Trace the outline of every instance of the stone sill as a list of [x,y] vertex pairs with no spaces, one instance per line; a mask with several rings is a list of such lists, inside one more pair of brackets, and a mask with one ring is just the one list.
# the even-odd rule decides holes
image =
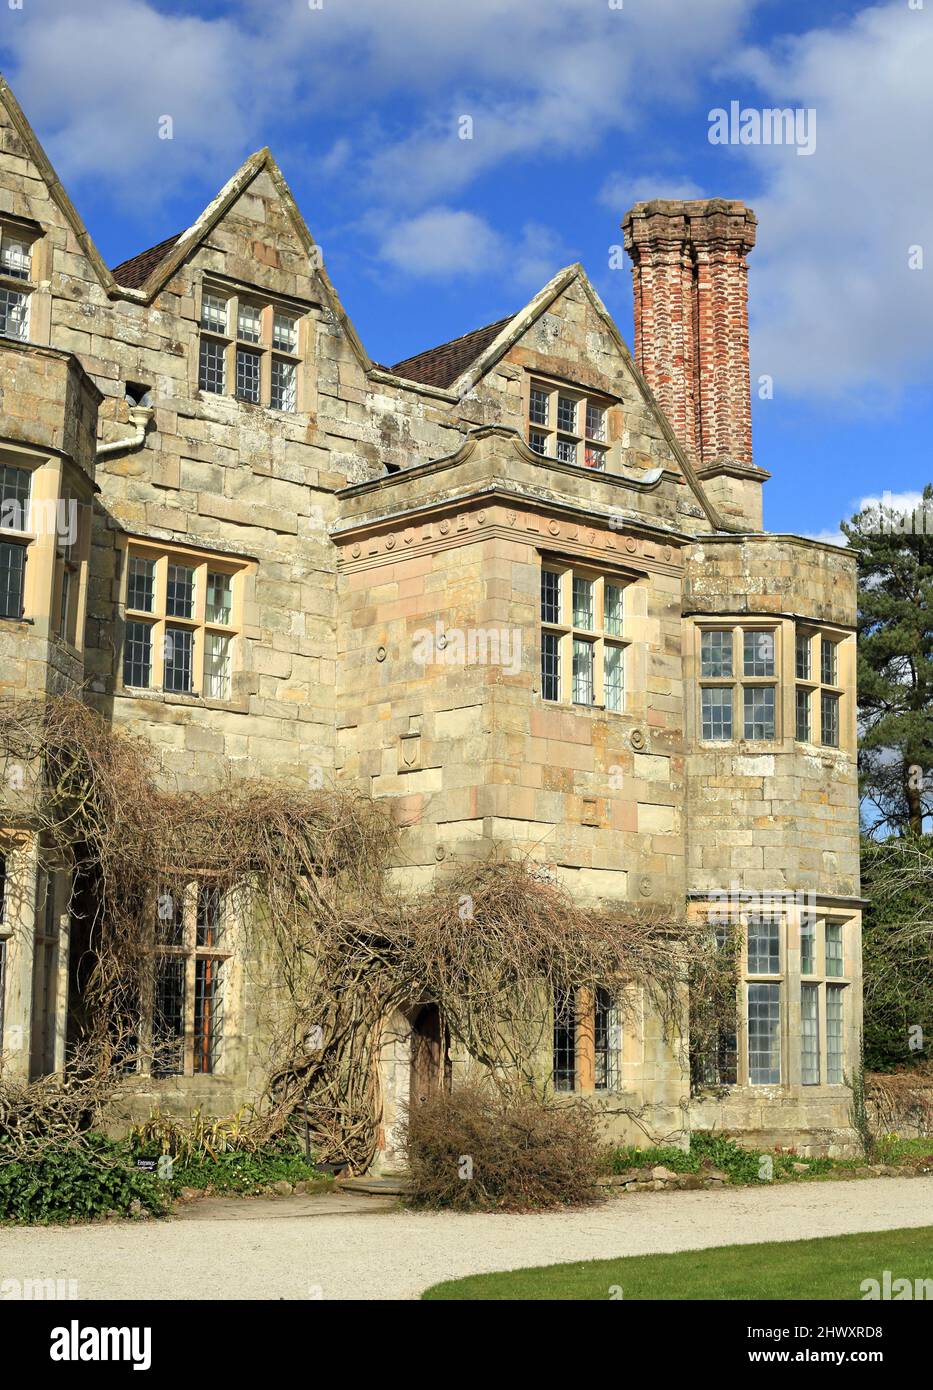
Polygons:
[[155,703],[246,714],[250,713],[248,697],[241,700],[216,700],[201,696],[147,689],[121,687],[113,692],[113,699],[124,698],[134,700],[146,700]]

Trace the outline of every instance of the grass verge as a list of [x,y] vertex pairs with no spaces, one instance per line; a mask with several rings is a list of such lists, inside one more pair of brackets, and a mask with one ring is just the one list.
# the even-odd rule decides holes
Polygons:
[[486,1301],[661,1300],[859,1300],[865,1297],[864,1280],[881,1280],[886,1269],[894,1279],[910,1279],[914,1297],[919,1297],[914,1280],[929,1280],[925,1296],[933,1298],[933,1226],[797,1241],[736,1245],[667,1254],[563,1264],[475,1276],[434,1285],[421,1296],[425,1301]]

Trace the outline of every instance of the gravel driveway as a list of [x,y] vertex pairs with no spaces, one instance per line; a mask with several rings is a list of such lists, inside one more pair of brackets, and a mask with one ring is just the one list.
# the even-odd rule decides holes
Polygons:
[[527,1216],[417,1214],[400,1211],[384,1199],[337,1194],[303,1198],[204,1201],[166,1222],[119,1223],[73,1228],[0,1230],[0,1277],[74,1279],[80,1299],[414,1299],[429,1284],[466,1274],[567,1261],[933,1224],[933,1177],[797,1184],[771,1188],[627,1195],[590,1210]]

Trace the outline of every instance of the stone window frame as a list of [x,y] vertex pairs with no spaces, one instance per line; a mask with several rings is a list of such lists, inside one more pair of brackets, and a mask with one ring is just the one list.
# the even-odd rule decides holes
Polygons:
[[[196,389],[201,400],[220,397],[286,414],[296,414],[302,409],[301,397],[305,308],[285,299],[270,295],[262,289],[230,285],[219,280],[205,279],[200,286],[197,307],[197,351],[194,364]],[[222,347],[224,364],[223,391],[214,391],[202,385],[201,348],[206,341]],[[258,398],[239,396],[237,387],[239,355],[248,353],[259,358]],[[273,402],[273,361],[291,366],[293,371],[292,407]],[[223,300],[226,306],[225,330],[203,322],[203,312],[207,295]],[[282,347],[277,339],[275,319],[282,316],[288,317],[293,323],[295,341],[293,350]],[[259,324],[258,340],[249,335],[240,335],[241,307],[256,312]]]
[[[845,653],[845,635],[819,624],[796,622],[794,629],[795,659],[794,667],[795,683],[794,687],[795,711],[794,735],[796,742],[815,747],[838,749],[846,746],[844,722],[846,687],[844,681]],[[823,713],[824,699],[833,701],[835,708],[835,739],[826,740],[826,726]],[[827,645],[832,647],[832,672],[836,682],[825,682],[824,677],[824,649]],[[807,738],[801,737],[800,704],[802,694],[807,700]],[[800,648],[801,641],[807,642],[807,675],[801,675]],[[819,732],[819,739],[812,736]]]
[[[613,714],[629,714],[629,655],[633,641],[627,630],[627,621],[630,617],[626,591],[635,581],[633,576],[613,573],[590,565],[544,557],[541,563],[538,604],[539,624],[542,638],[541,695],[548,705],[564,705],[575,709],[594,708]],[[583,641],[593,647],[593,698],[587,702],[574,700],[574,644]],[[617,710],[606,706],[605,660],[607,648],[621,649],[622,679],[621,703]],[[591,629],[574,623],[573,583],[576,578],[592,583],[594,625]],[[556,637],[558,654],[558,696],[556,700],[544,694],[543,651],[543,636]],[[557,574],[559,583],[559,622],[545,621],[542,615],[543,577],[544,573]],[[622,590],[622,633],[609,632],[606,627],[605,598],[606,585]]]
[[[29,475],[28,515],[17,518],[26,526],[0,526],[0,542],[22,548],[25,554],[21,615],[0,615],[0,623],[30,623],[47,630],[49,637],[80,656],[84,647],[92,507],[91,483],[69,462],[7,444],[0,449],[0,464]],[[62,508],[74,505],[75,540],[68,544],[60,533]],[[63,572],[69,572],[68,612],[62,632]],[[0,502],[0,524],[9,514]]]
[[[121,639],[116,674],[116,692],[121,695],[159,698],[226,708],[238,705],[236,687],[244,625],[245,582],[256,566],[246,558],[130,535],[123,540],[119,590]],[[187,691],[164,688],[167,627],[179,627],[192,633],[192,689]],[[150,628],[150,685],[126,684],[124,677],[128,623],[146,623]],[[230,689],[225,697],[205,694],[208,679],[206,667],[208,633],[228,638]],[[180,565],[194,570],[193,617],[168,612],[168,566]],[[153,605],[149,610],[128,606],[130,560],[137,557],[154,561]],[[230,576],[231,602],[230,620],[227,624],[207,617],[208,575],[221,574]]]
[[[764,615],[737,619],[721,617],[700,620],[695,623],[695,667],[697,674],[697,741],[708,748],[739,744],[770,749],[780,742],[782,735],[783,643],[781,639],[781,624]],[[714,739],[703,737],[703,692],[707,689],[732,690],[732,738]],[[745,737],[745,690],[773,688],[774,694],[774,737]],[[702,643],[704,632],[732,632],[732,674],[727,676],[707,676],[703,674]],[[745,673],[744,635],[749,632],[767,632],[773,638],[773,675],[749,675]]]
[[[523,414],[528,445],[540,457],[597,472],[607,472],[612,437],[611,413],[616,403],[610,396],[535,373],[526,373],[523,394]],[[575,426],[573,430],[558,427],[559,398],[574,402],[576,409]],[[532,418],[532,394],[536,391],[543,392],[547,398],[547,421],[543,423]],[[603,411],[603,431],[601,436],[587,431],[590,408]],[[575,444],[574,460],[557,459],[557,442],[559,438]],[[586,449],[599,453],[599,462],[586,462]],[[544,449],[534,447],[537,441],[543,442]]]
[[[844,1080],[828,1080],[829,1075],[828,992],[838,988],[842,1000],[841,1051],[844,1072],[848,1053],[855,964],[854,947],[856,918],[850,911],[804,908],[793,914],[776,903],[772,907],[765,902],[761,908],[735,909],[729,915],[741,932],[738,973],[735,1048],[735,1080],[710,1079],[707,1085],[758,1091],[761,1087],[800,1088],[809,1092],[844,1086]],[[780,1081],[752,1081],[749,1056],[749,985],[772,984],[779,988],[780,1014],[779,1037]],[[775,918],[779,925],[779,969],[775,972],[750,972],[748,968],[748,921],[757,916]],[[817,1015],[820,1077],[818,1082],[803,1081],[802,989],[810,985],[819,987]],[[825,931],[827,925],[841,927],[843,957],[842,974],[826,972]],[[814,937],[813,969],[803,973],[802,934],[812,921]],[[722,922],[722,907],[717,907],[709,922]]]
[[[236,957],[234,944],[235,916],[230,894],[218,891],[220,925],[216,939],[199,943],[198,936],[201,926],[200,909],[203,893],[212,891],[214,885],[203,876],[184,883],[179,926],[182,940],[160,940],[156,947],[156,963],[152,978],[152,989],[140,1013],[139,1074],[162,1078],[223,1074],[228,1033],[228,998],[238,988],[231,971]],[[159,1045],[156,1041],[156,1005],[160,971],[171,960],[183,965],[181,1053],[181,1066],[173,1069],[166,1065],[167,1055],[157,1056]],[[212,995],[209,1010],[201,1010],[202,1025],[199,1040],[197,1029],[200,976],[211,974],[216,994]],[[172,895],[160,892],[156,894],[155,909],[160,920],[166,907],[165,921],[178,921]],[[219,1033],[214,1031],[219,1014]]]
[[[0,332],[0,338],[20,342],[38,341],[34,325],[35,302],[42,270],[37,263],[42,234],[40,227],[3,215],[0,219],[0,290],[8,294],[14,293],[22,296],[26,308],[22,333]],[[27,248],[25,274],[18,274],[5,263],[4,249],[10,243]]]
[[[817,1005],[819,1080],[814,1082],[803,1080],[803,1029],[800,1030],[800,1083],[809,1089],[814,1086],[844,1086],[845,1065],[844,1060],[838,1079],[830,1079],[829,1054],[828,1002],[830,991],[839,991],[842,1007],[841,1020],[842,1058],[846,1056],[846,1039],[853,980],[852,916],[845,913],[818,911],[813,914],[803,914],[800,923],[800,975],[801,997],[804,988],[811,987],[817,990]],[[827,932],[830,927],[839,928],[841,943],[841,969],[838,973],[829,969],[830,955],[827,949]],[[813,970],[803,971],[803,933],[812,926],[814,949],[812,956]]]
[[[551,1084],[556,1094],[617,1094],[622,1090],[623,1046],[627,1031],[622,1026],[622,1009],[606,989],[587,988],[574,989],[563,1001],[561,1009],[556,994],[551,1003]],[[573,1085],[558,1084],[558,1053],[572,1060]],[[561,1068],[565,1080],[567,1068]]]

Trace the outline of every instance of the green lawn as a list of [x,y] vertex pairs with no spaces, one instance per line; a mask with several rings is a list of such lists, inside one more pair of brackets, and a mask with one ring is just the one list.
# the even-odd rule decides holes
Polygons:
[[565,1264],[475,1276],[434,1285],[421,1296],[427,1300],[605,1300],[622,1297],[627,1300],[756,1300],[768,1299],[861,1300],[861,1282],[872,1277],[880,1282],[885,1269],[896,1279],[933,1279],[933,1226],[800,1241],[730,1246],[677,1253]]

